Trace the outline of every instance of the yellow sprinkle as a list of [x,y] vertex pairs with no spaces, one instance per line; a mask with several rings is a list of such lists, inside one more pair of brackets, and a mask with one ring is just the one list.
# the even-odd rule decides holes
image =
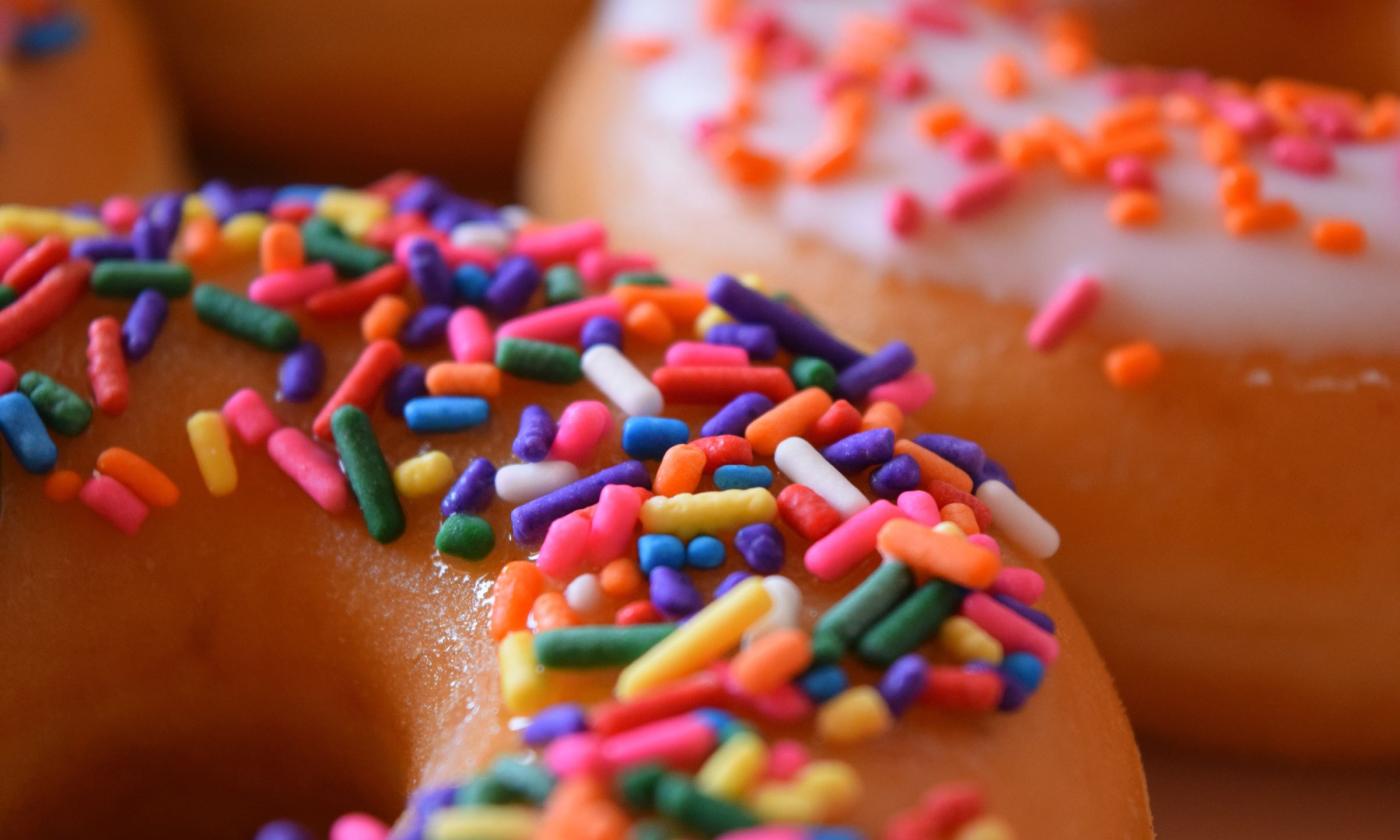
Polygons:
[[739,644],[744,632],[772,608],[772,600],[760,577],[750,577],[711,603],[621,672],[615,687],[615,696],[624,700],[660,685],[696,672],[708,666]]
[[318,214],[335,221],[348,236],[361,240],[375,224],[389,215],[390,207],[386,199],[371,193],[340,189],[329,189],[322,194],[317,203]]
[[501,686],[501,695],[507,711],[513,715],[532,714],[547,705],[550,699],[549,683],[535,656],[533,636],[527,629],[509,633],[500,644],[498,650]]
[[221,415],[218,411],[207,410],[196,412],[186,421],[187,434],[203,480],[211,495],[218,497],[229,495],[236,489],[238,481],[237,469],[231,452],[229,435]]
[[37,240],[45,235],[57,233],[69,238],[104,235],[107,229],[100,222],[94,219],[44,208],[15,204],[0,205],[0,234],[15,234],[29,241]]
[[767,488],[751,488],[743,490],[712,491],[692,494],[680,494],[668,497],[654,496],[642,505],[640,517],[646,532],[674,534],[686,540],[703,533],[711,534],[731,531],[746,525],[762,522],[770,522],[777,516],[777,503]]
[[1004,655],[1003,647],[999,642],[974,622],[963,616],[955,616],[946,620],[939,629],[939,644],[950,654],[960,662],[964,663],[978,661],[996,665],[1002,662]]
[[765,292],[765,284],[761,276],[754,272],[747,272],[738,276],[739,283],[752,291]]
[[729,323],[733,321],[726,311],[713,304],[708,306],[700,313],[695,322],[695,334],[697,338],[703,339],[711,327],[725,323]]
[[416,498],[441,493],[451,484],[455,476],[454,467],[449,455],[437,450],[433,450],[401,462],[393,471],[393,478],[397,492],[406,498]]
[[268,218],[261,213],[247,212],[234,215],[225,222],[221,229],[222,242],[230,253],[238,255],[251,255],[257,251],[262,234],[268,224]]
[[199,193],[191,193],[186,195],[182,203],[182,220],[189,220],[214,216],[214,212],[205,199]]
[[957,537],[967,537],[966,533],[955,523],[951,521],[946,520],[939,523],[932,528],[934,532]]
[[434,812],[428,819],[424,834],[425,840],[527,840],[534,836],[538,821],[538,815],[534,810],[525,806],[468,806],[447,808]]
[[701,768],[696,777],[696,785],[702,791],[713,796],[739,802],[760,778],[765,770],[768,759],[767,745],[761,737],[751,732],[740,732],[728,738],[710,757]]
[[1015,834],[1008,823],[1000,817],[988,815],[974,820],[965,825],[953,836],[952,840],[1014,840]]
[[748,802],[749,809],[761,820],[767,823],[782,823],[809,824],[819,822],[822,810],[820,803],[815,801],[812,797],[792,784],[776,783],[768,783],[758,788]]
[[835,744],[850,744],[869,739],[885,733],[892,727],[893,717],[879,692],[873,686],[863,685],[850,688],[821,707],[818,711],[816,724],[819,736],[822,740]]
[[820,821],[829,822],[840,820],[848,816],[859,802],[863,792],[860,777],[848,763],[834,760],[820,760],[808,764],[795,781],[796,788],[820,804],[822,809]]

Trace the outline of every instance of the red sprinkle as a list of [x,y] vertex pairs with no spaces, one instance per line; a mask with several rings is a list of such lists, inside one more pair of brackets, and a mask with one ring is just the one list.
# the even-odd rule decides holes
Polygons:
[[21,295],[40,280],[47,272],[67,259],[69,252],[69,243],[59,235],[48,235],[41,239],[10,265],[4,274],[2,283]]
[[691,441],[690,445],[702,451],[706,457],[705,473],[710,473],[722,466],[731,465],[752,465],[754,461],[752,445],[746,438],[734,435],[720,435],[699,438]]
[[804,485],[791,483],[778,494],[777,501],[779,512],[784,522],[791,528],[809,541],[816,541],[827,535],[843,521],[841,515],[817,493]]
[[667,402],[683,404],[717,404],[727,402],[745,392],[754,391],[761,393],[778,403],[794,394],[796,390],[788,373],[779,367],[667,367],[654,370],[651,378]]
[[107,416],[117,416],[124,412],[128,405],[129,397],[129,380],[121,340],[122,325],[113,317],[107,316],[93,320],[88,329],[87,374],[96,404]]
[[359,315],[382,295],[398,293],[407,283],[408,277],[406,270],[398,264],[388,264],[352,282],[341,284],[317,293],[307,299],[305,305],[306,311],[317,318],[347,318]]
[[6,308],[0,310],[0,354],[8,353],[39,334],[73,306],[86,289],[92,265],[89,261],[80,259],[63,263],[49,270],[35,287]]

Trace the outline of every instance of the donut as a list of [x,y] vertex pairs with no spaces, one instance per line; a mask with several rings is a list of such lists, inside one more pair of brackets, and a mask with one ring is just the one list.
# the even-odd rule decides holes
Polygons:
[[596,214],[624,247],[651,252],[692,276],[733,265],[798,294],[858,341],[877,343],[892,330],[908,338],[941,389],[926,415],[939,431],[975,436],[988,452],[1015,465],[1019,488],[1060,531],[1067,549],[1052,561],[1100,645],[1139,732],[1213,749],[1317,760],[1392,760],[1400,754],[1400,722],[1385,711],[1400,700],[1397,660],[1366,654],[1364,641],[1400,638],[1400,615],[1376,605],[1376,594],[1400,585],[1395,482],[1400,289],[1391,279],[1400,247],[1390,225],[1396,99],[1278,78],[1247,86],[1201,74],[1096,63],[1089,28],[1077,18],[950,2],[652,4],[614,0],[580,38],[541,105],[527,176],[531,204],[548,215]]
[[[71,836],[100,828],[109,836],[303,837],[331,823],[335,840],[394,837],[622,837],[630,825],[651,837],[669,823],[704,836],[953,838],[1152,836],[1137,747],[1107,672],[1063,592],[1037,556],[1059,537],[973,441],[923,433],[915,412],[928,384],[903,342],[861,351],[754,281],[721,274],[704,284],[666,272],[643,254],[617,251],[596,220],[551,223],[459,197],[434,179],[402,173],[360,189],[302,186],[157,194],[134,214],[101,207],[115,228],[74,213],[26,208],[26,233],[38,235],[5,276],[40,276],[0,312],[0,435],[7,441],[0,486],[0,668],[12,677],[0,698],[7,748],[0,756],[0,820],[22,837]],[[728,325],[729,343],[691,337],[700,318]],[[998,500],[972,495],[973,475],[1002,489]]]
[[0,179],[6,201],[54,204],[96,200],[115,193],[142,193],[182,183],[184,174],[175,118],[150,57],[146,35],[128,5],[112,0],[34,0],[7,4],[0,12]]

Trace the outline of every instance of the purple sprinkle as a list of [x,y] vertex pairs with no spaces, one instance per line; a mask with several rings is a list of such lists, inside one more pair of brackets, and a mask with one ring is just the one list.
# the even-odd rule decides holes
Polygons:
[[917,489],[922,483],[921,469],[915,459],[908,455],[898,455],[874,471],[870,478],[871,489],[879,497],[890,500],[894,500],[905,491]]
[[544,460],[547,456],[557,432],[557,425],[547,409],[537,404],[532,404],[524,407],[522,411],[518,431],[512,445],[512,452],[523,461],[533,463]]
[[485,510],[494,497],[494,482],[496,470],[490,461],[482,456],[472,460],[449,489],[440,503],[440,512],[445,517],[458,513],[467,513],[476,514]]
[[410,400],[427,395],[426,378],[426,370],[421,364],[409,362],[400,366],[392,375],[385,389],[384,404],[387,413],[396,418],[403,418],[404,408]]
[[308,401],[317,395],[322,385],[325,372],[325,359],[320,347],[312,341],[303,341],[285,357],[280,366],[278,376],[280,396],[286,401],[295,403]]
[[70,251],[72,257],[86,259],[96,263],[108,260],[130,260],[136,257],[136,249],[130,240],[118,237],[88,237],[73,240]]
[[143,261],[163,261],[167,257],[169,246],[165,241],[159,228],[146,217],[142,216],[136,220],[132,231],[131,238],[134,253],[137,259]]
[[847,399],[857,402],[865,399],[869,392],[878,385],[897,379],[913,368],[915,363],[914,353],[907,343],[900,341],[891,341],[874,353],[854,363],[840,373],[837,380],[839,390]]
[[735,571],[726,576],[719,584],[716,588],[713,594],[713,598],[718,599],[728,592],[740,583],[753,576],[749,572],[741,571]]
[[206,183],[200,188],[199,195],[219,220],[223,221],[238,212],[239,206],[239,197],[236,189],[226,181],[216,179]]
[[424,303],[431,305],[451,305],[455,291],[452,274],[435,242],[425,237],[417,237],[409,245],[406,258],[407,266],[411,279],[418,288]]
[[421,177],[399,195],[396,199],[393,206],[395,213],[418,213],[426,216],[435,211],[442,201],[451,195],[448,190],[440,181],[430,177]]
[[417,789],[410,797],[409,807],[419,817],[425,818],[430,815],[453,805],[457,788],[451,785],[441,785]]
[[428,305],[413,313],[401,329],[397,340],[406,347],[418,349],[425,348],[442,342],[445,337],[448,323],[453,313],[452,307],[443,305]]
[[537,713],[522,731],[522,738],[525,744],[534,747],[543,746],[562,736],[588,730],[585,710],[581,705],[572,703],[561,703],[544,709]]
[[515,508],[511,513],[513,535],[517,543],[528,546],[538,545],[542,541],[549,526],[555,519],[598,502],[603,488],[611,483],[648,488],[653,483],[644,465],[637,460],[629,460],[599,471]]
[[239,193],[236,205],[236,213],[268,213],[278,192],[277,188],[265,186],[257,186],[244,189]]
[[1029,622],[1050,633],[1054,633],[1056,625],[1053,619],[1047,614],[1030,606],[1011,596],[1003,594],[994,594],[993,598]]
[[736,435],[742,436],[749,423],[769,410],[774,406],[773,401],[763,394],[756,392],[747,392],[737,396],[722,408],[701,427],[700,436]]
[[433,227],[442,232],[451,232],[457,225],[467,222],[494,221],[499,218],[498,213],[488,206],[449,194],[443,198],[438,208],[433,211],[430,222]]
[[893,430],[889,428],[876,428],[850,435],[827,446],[822,452],[823,457],[843,473],[854,473],[871,466],[885,463],[893,458],[895,437]]
[[656,566],[650,573],[649,578],[651,599],[654,606],[665,616],[672,619],[686,618],[699,611],[703,605],[703,598],[685,572],[666,566]]
[[750,567],[759,574],[775,574],[781,569],[785,559],[785,543],[782,533],[772,525],[767,523],[758,523],[743,527],[736,533],[734,541],[735,547]]
[[948,434],[920,434],[913,439],[916,444],[938,455],[974,477],[982,472],[987,458],[981,446],[974,442]]
[[928,665],[921,655],[911,653],[900,657],[892,663],[880,680],[878,689],[890,710],[896,717],[901,716],[922,692],[927,679]]
[[122,342],[125,356],[129,361],[136,362],[149,353],[164,324],[168,310],[168,302],[163,294],[153,289],[146,289],[138,294],[128,312],[122,328]]
[[541,276],[533,261],[525,256],[512,256],[501,262],[485,295],[485,309],[499,319],[508,319],[519,315],[525,308],[541,282]]
[[999,481],[1015,492],[1016,486],[1006,469],[997,461],[987,458],[979,471],[972,475],[976,486],[986,481],[993,480]]
[[778,338],[773,328],[765,324],[722,323],[711,327],[705,334],[705,341],[712,344],[738,346],[747,352],[751,360],[770,360],[778,353]]
[[762,294],[746,287],[733,276],[719,275],[711,281],[708,291],[709,300],[722,308],[737,321],[764,324],[772,327],[781,345],[795,355],[815,356],[826,360],[840,371],[861,359],[861,353],[833,336],[804,316],[784,304],[771,300]]
[[622,345],[623,330],[620,322],[613,318],[601,315],[593,317],[586,321],[581,331],[581,343],[584,350],[600,344],[605,344],[621,349]]
[[264,824],[254,836],[254,840],[314,840],[312,833],[295,821],[287,820],[277,820]]

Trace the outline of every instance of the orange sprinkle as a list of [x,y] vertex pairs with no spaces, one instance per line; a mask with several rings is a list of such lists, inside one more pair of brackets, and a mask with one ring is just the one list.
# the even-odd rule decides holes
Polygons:
[[153,507],[168,507],[174,505],[180,498],[179,488],[164,472],[142,457],[122,447],[110,447],[98,455],[96,462],[97,470],[123,484],[145,503]]
[[667,56],[673,48],[673,42],[667,38],[655,36],[623,36],[613,40],[613,48],[624,61],[637,65],[648,64]]
[[831,406],[832,398],[824,389],[812,387],[796,393],[751,422],[745,430],[745,436],[756,453],[770,457],[782,441],[789,437],[802,436]]
[[792,162],[792,176],[801,182],[814,184],[830,181],[849,171],[855,161],[857,149],[855,142],[849,139],[827,137],[821,139]]
[[793,628],[785,628],[766,633],[745,647],[732,659],[727,678],[743,692],[752,696],[763,695],[776,690],[797,676],[811,664],[813,656],[810,638],[806,632]]
[[1208,124],[1202,130],[1200,138],[1200,149],[1202,158],[1209,164],[1217,166],[1230,166],[1241,162],[1244,151],[1244,142],[1238,133],[1226,123],[1216,121]]
[[951,502],[940,509],[941,518],[945,521],[950,521],[957,525],[965,534],[970,536],[982,532],[974,513],[968,505],[960,502]]
[[43,484],[43,492],[48,499],[61,503],[70,501],[76,498],[83,484],[83,478],[73,470],[61,469],[53,472],[46,478]]
[[1295,207],[1287,200],[1277,200],[1229,208],[1225,216],[1225,228],[1234,236],[1241,237],[1254,234],[1288,229],[1298,223],[1299,215]]
[[626,312],[645,302],[649,302],[663,311],[675,323],[683,326],[691,324],[709,304],[708,300],[703,289],[677,286],[665,287],[631,285],[615,287],[610,293],[620,302]]
[[196,266],[209,266],[217,263],[222,254],[222,232],[217,219],[211,216],[199,216],[187,220],[183,225],[181,240],[183,253],[187,262]]
[[707,29],[712,32],[723,32],[732,27],[736,19],[742,0],[704,0],[701,11],[702,19]]
[[484,362],[438,362],[428,368],[426,376],[426,388],[431,395],[459,395],[493,398],[499,396],[501,389],[501,372],[495,365]]
[[609,798],[605,783],[591,775],[581,774],[565,778],[553,790],[544,804],[544,810],[532,836],[538,840],[625,840],[632,821],[621,807]]
[[1162,118],[1162,104],[1156,99],[1148,97],[1137,97],[1125,101],[1105,110],[1095,120],[1094,133],[1101,138],[1134,133],[1149,128],[1155,128]]
[[988,60],[983,70],[983,82],[989,93],[998,98],[1005,99],[1013,99],[1025,93],[1026,83],[1023,69],[1020,63],[1014,56],[1003,53],[994,56]]
[[1154,125],[1135,129],[1122,129],[1100,139],[1097,144],[1097,152],[1104,159],[1126,156],[1137,156],[1147,158],[1160,158],[1171,152],[1171,143],[1166,134]]
[[1221,173],[1219,181],[1219,195],[1221,203],[1228,208],[1242,207],[1257,204],[1259,200],[1259,177],[1256,170],[1246,164],[1237,164],[1224,169]]
[[1159,375],[1163,366],[1163,359],[1160,351],[1152,342],[1140,341],[1115,347],[1108,352],[1104,359],[1104,370],[1107,377],[1114,386],[1120,388],[1134,388],[1146,385]]
[[675,329],[665,310],[653,301],[644,300],[629,309],[626,313],[624,323],[628,336],[649,344],[658,345],[669,343],[674,337]]
[[672,496],[694,492],[699,487],[707,462],[707,457],[701,449],[690,444],[678,444],[668,449],[659,466],[653,484],[653,490],[657,495]]
[[893,430],[897,436],[902,429],[905,419],[903,411],[897,404],[884,400],[873,402],[867,409],[862,418],[862,430],[869,430],[877,428],[888,428]]
[[1312,230],[1312,240],[1315,247],[1322,252],[1340,255],[1353,255],[1363,252],[1367,246],[1367,236],[1365,228],[1355,221],[1341,218],[1318,219]]
[[384,339],[395,339],[410,314],[410,306],[403,298],[393,295],[382,295],[365,311],[361,318],[361,335],[366,342]]
[[279,221],[269,224],[263,231],[259,242],[260,264],[263,272],[267,273],[292,270],[302,267],[304,263],[304,250],[299,228],[289,222]]
[[756,82],[763,77],[766,64],[766,51],[763,45],[756,40],[746,40],[736,45],[731,54],[730,68],[731,72],[736,79],[749,82]]
[[737,137],[731,134],[724,134],[711,141],[707,146],[711,160],[727,179],[738,185],[752,187],[766,187],[776,182],[782,176],[782,166],[780,162],[747,146]]
[[1106,159],[1098,149],[1084,140],[1076,137],[1057,142],[1054,147],[1056,160],[1063,172],[1070,177],[1079,181],[1088,181],[1097,180],[1103,176],[1106,166]]
[[1045,53],[1046,62],[1051,71],[1057,75],[1071,77],[1082,75],[1094,66],[1096,56],[1092,47],[1088,42],[1067,38],[1061,38],[1047,41]]
[[535,599],[531,612],[536,632],[580,625],[581,619],[568,604],[564,594],[560,592],[544,592]]
[[960,105],[952,102],[937,102],[929,105],[920,110],[916,117],[917,130],[924,136],[939,141],[963,125],[966,120],[966,114]]
[[641,589],[642,579],[637,562],[627,558],[619,558],[606,564],[599,573],[600,587],[605,594],[614,598],[626,599],[636,595]]
[[1123,227],[1151,227],[1161,220],[1161,204],[1157,194],[1143,190],[1126,190],[1115,195],[1110,201],[1108,207],[1108,218],[1116,225]]
[[521,560],[507,563],[495,579],[491,618],[491,633],[493,640],[499,641],[511,632],[526,629],[528,617],[533,604],[543,588],[544,582],[543,574],[533,562]]
[[933,577],[944,578],[964,586],[982,589],[990,585],[1000,569],[999,558],[993,552],[959,536],[937,532],[910,519],[894,519],[882,526],[877,537],[877,548],[881,553],[897,557],[908,565],[921,580]]
[[1043,137],[1026,132],[1008,132],[999,138],[999,153],[1002,160],[1017,169],[1027,169],[1049,160],[1053,151],[1050,145]]
[[1380,140],[1394,137],[1400,124],[1400,98],[1389,95],[1380,95],[1376,99],[1361,119],[1361,130],[1364,137],[1369,140]]
[[1199,97],[1187,94],[1175,93],[1167,96],[1163,102],[1163,111],[1166,117],[1170,122],[1182,125],[1195,126],[1203,124],[1211,115],[1210,109],[1205,102]]
[[910,455],[920,466],[922,481],[926,484],[933,481],[941,481],[951,485],[963,492],[972,493],[973,483],[970,475],[954,464],[928,449],[910,440],[902,439],[896,441],[894,451],[896,455]]

